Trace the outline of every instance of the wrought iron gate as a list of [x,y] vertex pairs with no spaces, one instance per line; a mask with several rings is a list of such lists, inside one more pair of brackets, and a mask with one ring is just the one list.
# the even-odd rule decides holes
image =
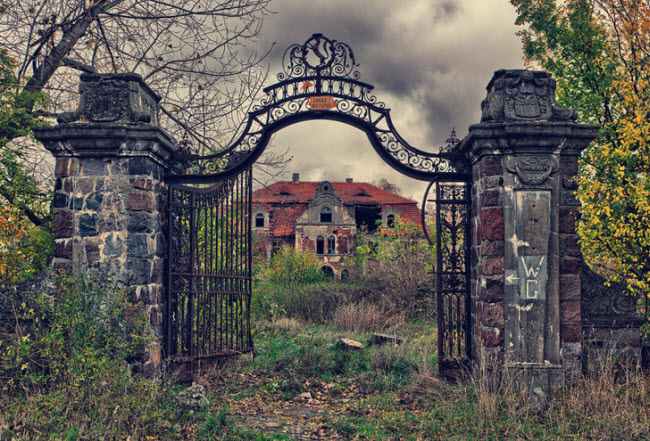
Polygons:
[[[386,163],[406,176],[432,183],[426,193],[435,185],[437,225],[437,284],[440,370],[444,371],[470,358],[469,311],[469,185],[471,170],[467,157],[456,149],[460,143],[454,134],[439,151],[418,149],[407,143],[394,127],[388,107],[374,95],[372,85],[361,81],[352,49],[345,43],[330,39],[321,34],[314,34],[303,43],[289,46],[283,55],[282,70],[277,76],[278,82],[265,88],[265,95],[252,108],[230,145],[216,153],[204,155],[190,149],[177,156],[181,171],[174,176],[178,181],[209,185],[220,183],[204,189],[176,185],[170,189],[170,242],[168,328],[168,355],[190,359],[252,350],[248,318],[250,301],[250,209],[242,205],[245,196],[250,198],[250,169],[267,147],[274,133],[300,121],[325,119],[349,124],[365,132],[373,148]],[[206,228],[218,231],[209,241],[200,242],[200,234],[206,235]],[[205,245],[213,242],[219,244],[217,252]],[[244,196],[243,181],[248,182]]]
[[169,190],[169,215],[168,234],[169,246],[166,324],[166,348],[168,357],[180,362],[245,353],[253,350],[250,322],[251,283],[251,184],[252,174],[250,168],[233,177],[224,179],[210,186],[195,186],[179,184],[171,184]]
[[[461,181],[451,182],[438,182],[434,181],[429,186],[425,195],[423,210],[428,202],[435,203],[435,213],[436,235],[434,244],[427,232],[427,238],[436,248],[435,290],[437,301],[438,348],[438,364],[440,372],[452,372],[467,363],[471,357],[470,281],[469,249],[470,243],[470,183]],[[428,197],[433,189],[433,198]],[[426,233],[426,223],[422,222]]]

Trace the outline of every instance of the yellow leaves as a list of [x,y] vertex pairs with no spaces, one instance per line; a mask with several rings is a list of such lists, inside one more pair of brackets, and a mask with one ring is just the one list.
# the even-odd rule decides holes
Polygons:
[[29,233],[26,227],[26,222],[21,219],[17,209],[8,203],[0,207],[0,283],[16,280],[22,268],[32,260],[32,256],[25,252],[21,246],[24,239],[26,239]]

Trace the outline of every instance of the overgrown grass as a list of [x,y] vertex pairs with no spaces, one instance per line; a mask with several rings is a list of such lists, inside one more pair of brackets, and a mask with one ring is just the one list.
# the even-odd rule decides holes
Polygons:
[[[130,308],[119,293],[72,283],[58,303],[46,302],[42,311],[26,303],[24,312],[41,317],[48,326],[24,341],[13,341],[14,353],[3,343],[0,359],[2,393],[0,411],[0,440],[169,440],[288,440],[306,436],[316,439],[417,440],[550,440],[565,439],[596,440],[650,440],[650,381],[639,372],[621,370],[615,359],[605,353],[589,364],[590,371],[575,384],[551,394],[548,409],[539,413],[526,393],[517,391],[507,379],[476,370],[455,385],[436,377],[436,321],[416,308],[403,314],[376,292],[378,282],[359,281],[348,284],[333,282],[279,284],[260,283],[257,291],[254,324],[255,357],[244,356],[213,367],[204,366],[197,379],[207,390],[208,407],[197,409],[185,409],[174,400],[174,395],[185,386],[169,384],[165,378],[148,379],[132,373],[126,360],[137,361],[137,347],[138,320],[123,321]],[[398,334],[403,344],[369,345],[372,332]],[[364,343],[361,350],[345,350],[336,343],[344,336]]]
[[57,290],[53,297],[37,293],[22,293],[22,303],[14,307],[15,327],[12,334],[3,326],[0,344],[0,440],[184,440],[207,439],[249,440],[287,439],[282,437],[237,428],[227,416],[225,408],[214,412],[210,409],[187,409],[176,402],[174,396],[183,387],[167,383],[165,378],[146,378],[133,372],[152,341],[143,315],[138,305],[129,304],[124,293],[83,279],[69,277],[56,280]]
[[[325,403],[332,409],[329,420],[320,423],[331,430],[328,436],[349,439],[389,440],[394,439],[526,439],[530,440],[591,439],[631,440],[650,439],[650,381],[638,372],[629,372],[615,380],[614,365],[607,356],[575,384],[551,394],[548,409],[541,412],[534,407],[528,394],[516,390],[510,381],[479,371],[469,374],[467,378],[457,384],[451,384],[437,378],[434,351],[435,335],[430,323],[410,324],[393,329],[406,339],[404,345],[366,346],[362,351],[343,351],[334,344],[343,335],[366,343],[370,334],[366,332],[343,332],[332,325],[314,325],[290,319],[282,319],[265,325],[258,333],[258,351],[255,360],[241,360],[213,373],[218,388],[228,382],[223,400],[247,403],[255,397],[270,404],[269,416],[282,410],[281,402],[289,402],[307,391],[320,402],[315,407]],[[239,382],[244,377],[255,381]]]

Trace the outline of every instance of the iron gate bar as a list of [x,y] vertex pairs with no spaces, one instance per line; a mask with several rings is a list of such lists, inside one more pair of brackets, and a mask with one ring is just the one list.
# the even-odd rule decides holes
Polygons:
[[[265,88],[265,95],[249,113],[241,132],[223,151],[205,156],[188,152],[177,156],[173,173],[166,178],[170,181],[167,334],[167,352],[179,359],[195,359],[239,352],[233,347],[252,352],[253,345],[250,334],[250,307],[252,247],[250,234],[252,185],[251,168],[267,147],[273,134],[285,127],[307,120],[333,120],[356,127],[365,133],[374,149],[385,162],[401,173],[415,179],[431,182],[425,195],[425,203],[432,185],[436,184],[437,236],[436,292],[438,298],[439,368],[468,358],[470,353],[469,313],[471,305],[469,291],[469,199],[471,168],[466,157],[458,152],[455,131],[438,153],[413,148],[399,135],[392,122],[389,109],[373,95],[373,85],[359,81],[360,75],[351,48],[346,44],[314,33],[303,45],[294,44],[284,52],[283,71],[277,75],[278,83]],[[210,209],[210,246],[205,245],[209,233],[195,223],[202,222],[199,199],[206,205],[209,193],[219,199]],[[462,185],[465,190],[463,198],[447,198],[440,192],[442,183]],[[444,250],[441,239],[446,210],[450,210],[452,223],[448,225],[452,242],[451,250]],[[201,270],[201,245],[196,232],[203,232],[204,253],[212,259],[207,263],[210,275]],[[329,108],[312,109],[316,96],[336,105]],[[232,200],[232,195],[246,193],[248,199],[237,206]],[[201,354],[206,335],[211,354]],[[463,231],[463,245],[457,244],[459,228]],[[199,333],[194,324],[195,318],[202,325]],[[424,235],[431,241],[423,218]],[[202,190],[190,185],[211,185]],[[187,233],[191,234],[189,244],[183,242]],[[190,255],[189,263],[184,258],[183,249]],[[179,237],[173,239],[174,228],[178,229]],[[178,192],[178,201],[174,200],[174,191]],[[184,335],[188,342],[179,344]],[[175,246],[180,254],[174,255]]]
[[250,218],[251,214],[252,176],[250,169],[241,174],[205,188],[174,183],[169,188],[169,212],[168,235],[169,241],[166,348],[167,355],[175,361],[188,361],[248,352],[253,350],[250,325],[251,272],[252,249]]
[[[471,185],[470,181],[433,181],[428,185],[423,201],[422,222],[425,235],[430,244],[434,245],[428,232],[426,222],[426,202],[435,202],[436,238],[435,242],[436,252],[435,288],[437,307],[438,345],[438,366],[440,372],[453,371],[465,364],[471,359],[471,317],[469,312],[471,304],[470,289],[469,241],[470,237],[470,203]],[[434,199],[429,199],[429,194],[433,186],[435,193]]]

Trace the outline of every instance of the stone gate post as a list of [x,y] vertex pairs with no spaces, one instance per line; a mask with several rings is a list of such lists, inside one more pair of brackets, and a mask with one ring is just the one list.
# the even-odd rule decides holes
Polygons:
[[460,147],[471,159],[473,172],[472,315],[474,356],[490,368],[502,368],[527,386],[549,389],[563,384],[566,376],[580,367],[581,345],[580,275],[582,259],[576,231],[579,204],[575,195],[579,153],[597,136],[598,126],[575,123],[576,111],[558,108],[555,98],[555,82],[547,72],[520,70],[499,70],[487,86],[487,98],[483,101],[481,123],[471,126]]
[[[135,74],[81,74],[80,101],[77,111],[60,115],[56,126],[36,130],[35,136],[55,156],[55,191],[53,203],[55,250],[53,266],[55,270],[73,270],[92,274],[102,282],[125,289],[131,301],[143,303],[154,334],[162,335],[163,299],[163,261],[166,249],[162,225],[164,221],[166,191],[163,178],[177,144],[158,125],[159,97]],[[143,370],[149,371],[161,361],[160,347],[154,345],[149,351]]]

